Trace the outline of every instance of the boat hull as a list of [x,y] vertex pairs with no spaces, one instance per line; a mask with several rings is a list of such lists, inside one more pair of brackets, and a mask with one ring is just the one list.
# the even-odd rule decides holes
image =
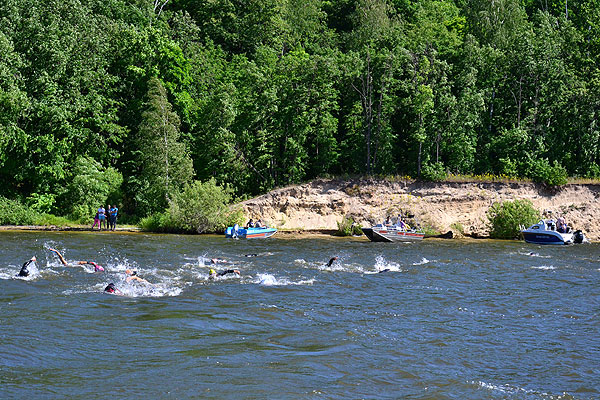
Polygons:
[[552,245],[563,245],[572,243],[571,239],[563,237],[560,233],[554,234],[551,232],[547,233],[535,232],[529,232],[523,231],[522,233],[525,241],[528,243],[538,244],[545,245],[547,244]]
[[278,230],[274,228],[240,228],[236,229],[233,227],[228,227],[225,234],[226,238],[244,238],[248,239],[267,238],[273,236]]
[[374,228],[364,228],[362,229],[365,234],[371,241],[376,242],[399,242],[416,241],[424,239],[424,234],[419,232],[380,228],[372,227]]

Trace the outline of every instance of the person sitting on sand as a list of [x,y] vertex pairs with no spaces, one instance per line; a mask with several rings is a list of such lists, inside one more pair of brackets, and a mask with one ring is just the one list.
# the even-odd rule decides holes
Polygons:
[[209,271],[209,279],[213,280],[217,277],[223,276],[228,274],[232,274],[241,275],[240,271],[239,270],[229,269],[224,271],[218,272],[214,269],[211,268]]
[[130,282],[136,280],[134,281],[140,282],[146,284],[152,285],[151,283],[144,279],[138,276],[137,275],[137,271],[133,271],[129,269],[128,269],[124,272],[128,275],[126,279],[126,282]]
[[34,255],[31,259],[24,263],[20,271],[17,275],[19,277],[28,277],[30,273],[29,267],[31,266],[35,267],[36,258]]
[[[100,272],[104,271],[104,268],[96,263],[91,261],[75,261],[74,263],[77,265],[90,265],[94,266],[94,271],[96,272]],[[71,266],[66,261],[63,256],[58,250],[51,248],[49,248],[49,250],[55,253],[59,258],[61,262],[64,266]]]

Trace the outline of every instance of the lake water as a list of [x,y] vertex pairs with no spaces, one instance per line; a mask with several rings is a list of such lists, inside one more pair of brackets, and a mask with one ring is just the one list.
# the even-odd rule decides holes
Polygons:
[[[280,234],[265,240],[232,240],[217,236],[191,236],[106,233],[0,232],[0,398],[5,398],[234,399],[599,399],[600,395],[600,248],[598,244],[546,248],[515,241],[425,240],[419,243],[371,243],[364,239],[343,239],[320,236],[293,238]],[[207,279],[207,259],[215,257],[231,262],[218,268],[239,268],[241,277],[228,275],[213,281]],[[48,247],[59,248],[68,261],[94,260],[107,270],[96,274],[90,267],[64,267]],[[13,277],[33,254],[38,257],[37,272],[25,279]],[[126,283],[124,270],[133,269],[154,285]],[[124,295],[103,294],[103,288],[113,281]],[[324,266],[331,255],[340,257],[330,268]]]

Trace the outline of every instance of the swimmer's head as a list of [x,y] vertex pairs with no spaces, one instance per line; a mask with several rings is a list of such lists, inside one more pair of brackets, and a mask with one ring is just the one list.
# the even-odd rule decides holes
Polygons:
[[110,283],[104,290],[105,292],[110,293],[114,293],[116,290],[114,283]]
[[128,269],[124,272],[128,275],[134,276],[137,275],[137,271],[133,271],[129,269]]
[[104,268],[103,267],[99,265],[94,262],[90,262],[88,263],[94,266],[95,273],[96,272],[103,272],[104,270]]
[[215,272],[217,271],[211,268],[209,271],[209,277],[212,278],[216,277],[217,273]]

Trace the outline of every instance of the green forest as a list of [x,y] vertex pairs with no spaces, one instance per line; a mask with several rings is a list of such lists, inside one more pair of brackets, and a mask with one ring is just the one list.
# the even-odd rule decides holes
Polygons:
[[209,200],[217,188],[223,201],[264,193],[272,188],[319,177],[354,175],[397,175],[432,181],[445,174],[493,174],[555,184],[566,182],[566,177],[600,178],[600,1],[592,0],[115,0],[5,0],[0,10],[0,197],[39,212],[91,221],[95,207],[118,203],[122,212],[133,220],[162,213],[170,207],[186,205],[201,193]]

